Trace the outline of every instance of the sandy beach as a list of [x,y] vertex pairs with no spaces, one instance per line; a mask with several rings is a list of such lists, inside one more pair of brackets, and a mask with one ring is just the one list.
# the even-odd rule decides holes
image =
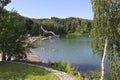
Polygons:
[[[29,61],[38,62],[42,62],[42,61],[39,56],[35,55],[30,49],[26,54],[27,56],[26,60]],[[39,40],[41,40],[41,37],[29,37],[27,41],[32,44],[33,43]]]
[[26,60],[28,61],[37,62],[41,62],[43,61],[39,58],[40,57],[36,55],[30,51],[31,52],[27,53],[27,57]]

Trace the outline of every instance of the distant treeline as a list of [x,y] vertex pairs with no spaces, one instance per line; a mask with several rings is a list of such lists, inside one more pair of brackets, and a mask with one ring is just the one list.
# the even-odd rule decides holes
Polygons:
[[39,34],[43,35],[44,34],[40,27],[42,26],[44,28],[49,31],[52,31],[56,33],[56,34],[63,35],[73,34],[76,35],[89,34],[91,30],[92,26],[92,20],[83,19],[72,17],[63,19],[55,17],[51,17],[51,19],[26,19],[26,26],[29,33],[34,36],[35,35],[39,35]]
[[92,20],[78,18],[72,17],[66,18],[64,19],[55,17],[51,17],[51,19],[33,19],[25,17],[24,17],[20,15],[16,12],[14,12],[14,15],[18,17],[20,18],[18,19],[21,19],[24,24],[25,22],[25,26],[28,34],[30,34],[32,36],[44,35],[44,33],[41,29],[41,25],[45,30],[52,31],[57,34],[62,35],[70,35],[68,34],[72,35],[70,34],[75,35],[77,35],[90,34],[92,27]]

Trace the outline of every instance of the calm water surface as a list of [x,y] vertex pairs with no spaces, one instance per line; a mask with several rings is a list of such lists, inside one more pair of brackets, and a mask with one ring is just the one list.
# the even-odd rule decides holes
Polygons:
[[61,61],[65,63],[70,62],[72,65],[79,66],[79,71],[86,72],[88,73],[92,71],[99,70],[100,70],[100,61],[101,61],[99,56],[95,55],[93,55],[91,45],[91,39],[88,37],[73,37],[69,38],[63,38],[57,39],[47,40],[39,42],[36,43],[37,47],[38,48],[32,49],[32,52],[38,55],[44,62],[48,62],[48,60],[52,62],[56,62]]

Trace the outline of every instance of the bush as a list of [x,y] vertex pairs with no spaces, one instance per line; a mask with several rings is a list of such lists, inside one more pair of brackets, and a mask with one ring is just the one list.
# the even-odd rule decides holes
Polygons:
[[49,61],[48,64],[48,66],[58,70],[66,72],[65,71],[65,67],[66,67],[64,63],[60,62],[56,62],[52,63]]
[[91,80],[99,80],[101,76],[101,72],[91,72],[91,77],[90,75]]
[[58,70],[63,71],[69,73],[71,73],[75,71],[75,68],[73,66],[72,68],[70,63],[68,63],[66,64],[59,61],[60,62],[57,62],[51,63],[49,60],[48,65],[48,66]]
[[72,65],[69,63],[67,63],[65,70],[67,73],[71,73],[72,71],[72,74],[75,70],[75,68],[70,66]]

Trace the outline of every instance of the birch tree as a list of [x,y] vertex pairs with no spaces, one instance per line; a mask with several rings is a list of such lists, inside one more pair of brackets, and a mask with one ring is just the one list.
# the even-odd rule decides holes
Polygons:
[[[104,68],[104,64],[106,56],[107,54],[107,59],[115,59],[117,57],[119,57],[120,51],[120,35],[118,31],[118,27],[119,27],[118,25],[120,21],[120,4],[119,0],[91,0],[93,8],[94,15],[93,28],[91,33],[93,38],[92,47],[93,47],[93,51],[94,53],[98,53],[100,56],[102,60],[101,61],[101,76],[100,80],[104,80],[104,75],[105,71]],[[118,55],[115,58],[114,56],[114,55]],[[112,79],[114,80],[118,80],[117,77],[116,79]]]

